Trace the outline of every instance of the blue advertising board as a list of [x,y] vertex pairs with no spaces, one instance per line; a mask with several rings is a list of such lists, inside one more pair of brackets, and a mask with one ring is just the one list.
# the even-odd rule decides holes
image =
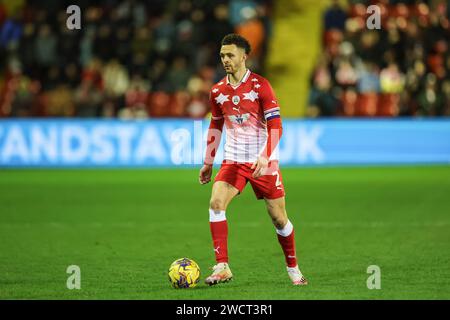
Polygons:
[[[209,121],[182,119],[153,119],[142,121],[59,119],[35,120],[37,119],[15,120],[0,120],[0,167],[145,167],[198,166],[203,162],[206,137]],[[286,165],[322,165],[415,164],[450,163],[450,121],[442,119],[425,119],[311,120],[300,120],[284,119],[283,124],[283,134],[279,148],[280,163]],[[215,162],[220,163],[222,159],[223,139],[222,145]]]

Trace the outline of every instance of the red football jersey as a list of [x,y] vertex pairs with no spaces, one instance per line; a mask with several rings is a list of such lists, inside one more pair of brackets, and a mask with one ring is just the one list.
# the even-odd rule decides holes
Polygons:
[[[240,163],[245,163],[254,162],[262,152],[266,144],[268,135],[267,131],[266,122],[269,120],[280,116],[280,110],[273,90],[268,80],[259,75],[247,70],[240,83],[233,85],[228,81],[228,75],[212,87],[210,94],[210,101],[212,109],[212,117],[215,121],[223,118],[226,130],[226,139],[224,149],[224,159]],[[277,160],[278,152],[273,152],[270,158],[272,160]]]

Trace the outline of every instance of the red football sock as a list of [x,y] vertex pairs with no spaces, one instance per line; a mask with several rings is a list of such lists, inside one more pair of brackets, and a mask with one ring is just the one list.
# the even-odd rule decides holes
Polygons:
[[228,263],[228,252],[227,247],[228,229],[227,222],[225,216],[225,211],[215,211],[210,208],[210,228],[213,241],[214,250],[217,264],[223,262]]
[[289,220],[284,228],[280,230],[277,230],[277,234],[278,240],[283,250],[285,257],[286,263],[288,267],[293,267],[297,266],[297,260],[296,256],[294,230],[292,225]]

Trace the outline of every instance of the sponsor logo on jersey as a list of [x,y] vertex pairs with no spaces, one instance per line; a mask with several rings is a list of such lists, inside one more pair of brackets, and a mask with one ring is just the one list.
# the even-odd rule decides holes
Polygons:
[[237,124],[241,125],[245,122],[250,118],[250,114],[248,113],[244,113],[246,114],[238,115],[232,115],[228,116],[230,121]]

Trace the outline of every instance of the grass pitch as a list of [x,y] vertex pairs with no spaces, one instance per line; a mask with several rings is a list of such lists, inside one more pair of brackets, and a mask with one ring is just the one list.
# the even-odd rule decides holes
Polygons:
[[[211,185],[201,186],[197,183],[198,170],[0,170],[0,299],[450,299],[450,166],[434,167],[309,168],[284,168],[283,175],[287,196],[287,211],[296,229],[297,248],[301,269],[311,284],[306,287],[295,287],[290,284],[285,268],[283,255],[263,202],[255,199],[250,185],[228,208],[230,265],[236,278],[232,282],[214,287],[204,286],[203,281],[214,261],[208,218],[208,204]],[[202,278],[198,287],[185,290],[171,289],[166,272],[172,261],[185,256],[193,259],[201,266]],[[81,290],[67,290],[68,265],[78,265],[81,269]],[[369,290],[366,284],[370,264],[381,268],[381,290]]]

